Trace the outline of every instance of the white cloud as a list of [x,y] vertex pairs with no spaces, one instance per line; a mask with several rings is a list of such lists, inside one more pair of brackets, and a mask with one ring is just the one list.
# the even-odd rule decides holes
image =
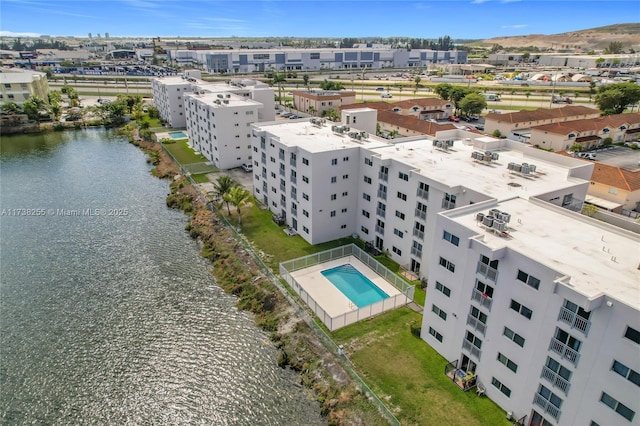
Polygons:
[[1,30],[0,33],[0,37],[40,37],[40,33],[24,32],[16,32]]
[[504,25],[500,27],[503,29],[517,29],[529,27],[528,26],[527,24],[515,24],[513,25]]

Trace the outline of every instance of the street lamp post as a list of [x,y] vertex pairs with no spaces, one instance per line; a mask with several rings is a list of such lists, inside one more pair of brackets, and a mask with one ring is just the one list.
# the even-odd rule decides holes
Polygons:
[[364,79],[365,71],[366,67],[364,65],[362,68],[362,78],[361,85],[362,83],[361,90],[361,101],[364,102]]

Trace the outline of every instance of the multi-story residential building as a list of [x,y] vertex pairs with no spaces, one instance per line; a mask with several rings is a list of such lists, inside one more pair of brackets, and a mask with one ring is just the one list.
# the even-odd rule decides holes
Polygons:
[[587,119],[565,121],[530,127],[530,143],[535,146],[556,151],[565,151],[575,144],[581,144],[585,150],[600,146],[604,144],[605,139],[610,138],[612,143],[619,143],[638,140],[640,136],[640,113],[627,113]]
[[593,164],[539,150],[512,141],[495,139],[456,129],[438,132],[436,138],[422,136],[401,139],[393,143],[342,125],[329,126],[314,119],[314,123],[308,121],[291,123],[254,125],[253,153],[254,191],[256,197],[282,218],[308,242],[315,244],[355,234],[381,251],[387,251],[393,260],[420,276],[426,276],[434,235],[435,219],[438,212],[473,203],[519,196],[533,196],[560,206],[579,209],[585,197]]
[[437,242],[429,259],[428,287],[422,326],[422,338],[451,362],[445,371],[450,379],[464,390],[479,388],[522,425],[640,425],[640,306],[639,235],[604,223],[523,194],[500,200],[488,200],[438,214],[432,236]]
[[154,105],[158,110],[161,118],[171,127],[186,127],[186,122],[184,97],[186,93],[197,92],[219,92],[224,91],[249,98],[262,104],[258,111],[255,121],[271,121],[275,119],[275,105],[273,89],[266,84],[252,80],[233,80],[229,83],[216,83],[206,82],[196,78],[186,75],[156,78],[152,79],[152,90]]
[[425,67],[437,63],[467,63],[467,51],[437,51],[426,49],[401,49],[368,47],[338,49],[333,48],[301,49],[288,48],[276,49],[207,50],[182,50],[178,49],[168,50],[169,59],[180,64],[202,64],[209,73],[224,73],[243,74],[273,70],[278,71],[294,71],[370,69],[418,67]]
[[492,134],[497,130],[504,136],[511,137],[512,133],[529,129],[534,126],[557,123],[566,121],[597,118],[601,115],[599,110],[583,106],[573,105],[569,105],[559,108],[547,109],[543,108],[539,108],[535,110],[526,110],[510,113],[488,113],[485,117],[485,130],[488,134]]
[[213,162],[215,166],[221,169],[228,169],[251,163],[251,124],[255,122],[262,104],[256,101],[223,90],[219,92],[194,92],[185,94],[184,99],[187,132],[191,146]]
[[324,110],[333,109],[338,109],[344,105],[348,105],[355,104],[356,96],[356,92],[346,91],[304,90],[306,91],[293,91],[293,105],[295,109],[314,115],[321,115]]
[[10,68],[2,68],[0,71],[0,105],[10,102],[20,105],[31,96],[37,96],[48,104],[48,96],[49,88],[47,79],[45,73],[27,70]]

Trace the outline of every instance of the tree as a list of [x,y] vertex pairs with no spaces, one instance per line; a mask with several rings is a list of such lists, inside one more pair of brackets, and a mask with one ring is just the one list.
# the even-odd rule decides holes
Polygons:
[[320,85],[321,90],[336,90],[336,91],[344,89],[344,83],[340,82],[329,81],[325,79]]
[[308,89],[309,89],[309,82],[310,78],[308,74],[305,74],[303,77],[304,86]]
[[272,81],[272,83],[278,87],[278,99],[280,103],[281,105],[282,103],[282,97],[281,93],[282,89],[282,83],[286,82],[285,76],[284,73],[274,73]]
[[603,115],[621,114],[628,106],[636,104],[640,99],[640,86],[632,82],[627,82],[623,83],[617,83],[599,87],[595,102]]
[[466,115],[480,114],[483,109],[487,107],[487,103],[485,97],[478,93],[468,93],[459,103],[459,107],[462,113]]
[[147,112],[150,118],[159,118],[159,112],[157,108],[153,106],[149,106],[147,109]]
[[7,115],[19,114],[23,112],[21,107],[17,104],[14,102],[10,101],[0,106],[0,108],[2,112],[2,114]]
[[434,92],[444,100],[449,100],[450,98],[450,93],[453,88],[452,84],[446,83],[442,83],[435,86]]
[[47,112],[47,104],[40,97],[33,95],[23,102],[22,107],[24,112],[30,120],[35,120],[39,121],[43,112]]
[[574,143],[569,149],[570,152],[579,152],[583,150],[584,148],[584,146],[582,144],[578,143]]
[[616,41],[612,41],[605,50],[604,53],[607,54],[619,54],[623,52],[623,50],[624,46],[622,42]]
[[416,76],[414,80],[415,84],[414,95],[415,95],[420,86],[421,78],[419,75],[417,76]]
[[315,116],[316,111],[317,112],[315,107],[312,105],[308,107],[308,113]]
[[337,110],[333,108],[328,108],[330,109],[324,109],[321,114],[321,117],[326,118],[332,121],[336,122],[340,120],[340,116]]
[[225,194],[223,198],[227,204],[227,205],[232,204],[236,208],[238,215],[238,225],[242,224],[241,223],[241,212],[240,207],[244,206],[247,203],[251,196],[250,192],[244,188],[238,185],[233,187]]
[[216,182],[213,183],[213,191],[211,192],[215,197],[217,199],[225,202],[230,216],[230,212],[229,201],[226,196],[233,188],[239,185],[234,179],[227,175],[224,175],[217,178]]

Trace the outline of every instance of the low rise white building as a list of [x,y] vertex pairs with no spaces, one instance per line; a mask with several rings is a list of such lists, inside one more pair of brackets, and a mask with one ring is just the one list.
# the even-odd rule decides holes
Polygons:
[[392,259],[418,276],[426,276],[432,245],[435,219],[438,212],[473,203],[519,196],[533,196],[560,206],[579,209],[584,201],[593,164],[535,149],[512,141],[496,139],[458,130],[439,131],[436,138],[423,136],[402,139],[394,143],[344,125],[321,124],[314,118],[315,124],[306,119],[284,124],[271,123],[254,126],[253,151],[254,195],[307,241],[316,244],[355,234],[380,251],[387,251]]
[[12,68],[2,68],[0,71],[0,106],[11,101],[21,106],[30,96],[36,96],[48,103],[48,98],[49,86],[45,73],[27,70]]
[[215,166],[221,169],[240,167],[243,163],[250,164],[252,155],[251,144],[251,124],[255,122],[262,104],[253,100],[225,91],[216,92],[195,92],[185,94],[185,106],[186,124],[189,142],[194,149],[213,162]]
[[491,200],[438,214],[433,232],[434,249],[430,258],[428,285],[422,328],[422,338],[451,362],[446,374],[463,389],[481,389],[516,420],[527,425],[613,425],[640,424],[640,320],[640,273],[638,269],[640,240],[638,235],[536,199],[518,196],[498,202]]

